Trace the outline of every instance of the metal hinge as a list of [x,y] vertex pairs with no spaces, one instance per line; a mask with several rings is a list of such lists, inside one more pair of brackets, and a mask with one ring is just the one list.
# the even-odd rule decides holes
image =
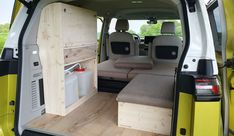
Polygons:
[[226,68],[224,67],[228,68],[232,68],[234,71],[234,56],[232,59],[228,59],[225,61],[223,66],[219,67],[220,68]]

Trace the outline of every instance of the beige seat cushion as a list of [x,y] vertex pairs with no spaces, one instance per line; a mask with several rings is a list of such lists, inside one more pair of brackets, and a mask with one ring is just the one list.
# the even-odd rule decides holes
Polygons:
[[127,80],[127,76],[130,71],[130,69],[116,68],[114,66],[114,60],[108,60],[103,62],[99,64],[98,63],[97,69],[98,67],[98,77],[113,79],[122,80]]
[[173,104],[173,93],[174,81],[174,77],[166,76],[157,76],[153,75],[139,74],[121,91],[117,97],[117,101],[122,102],[132,103],[145,105],[156,106],[166,108],[172,108]]
[[167,63],[159,62],[161,63],[156,63],[151,70],[145,70],[137,69],[133,69],[133,70],[129,72],[128,77],[128,79],[132,79],[138,74],[151,74],[155,75],[168,76],[174,76],[175,72],[175,68],[177,67],[177,64],[171,63]]
[[117,59],[115,62],[115,67],[118,68],[126,68],[141,69],[152,69],[153,67],[153,61],[150,57],[146,56],[129,56],[131,57],[126,57]]

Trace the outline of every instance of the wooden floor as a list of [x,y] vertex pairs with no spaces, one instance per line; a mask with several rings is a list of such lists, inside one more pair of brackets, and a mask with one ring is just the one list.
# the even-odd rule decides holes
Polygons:
[[121,128],[117,126],[117,109],[116,94],[104,93],[98,93],[74,111],[64,117],[48,114],[46,114],[39,118],[34,120],[25,126],[29,129],[34,130],[41,132],[49,132],[53,134],[56,134],[72,136],[162,136],[156,134],[135,130],[131,129]]

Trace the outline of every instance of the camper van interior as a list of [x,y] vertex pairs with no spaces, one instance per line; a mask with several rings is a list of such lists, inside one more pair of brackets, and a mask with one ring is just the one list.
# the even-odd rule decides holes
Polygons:
[[[44,90],[43,94],[44,100],[38,104],[37,94],[32,92],[32,109],[37,110],[40,105],[44,105],[41,116],[20,121],[24,124],[24,129],[55,135],[84,136],[108,136],[112,135],[119,136],[153,136],[170,135],[171,130],[172,114],[174,102],[176,70],[182,53],[184,48],[184,44],[183,40],[186,40],[184,32],[182,7],[179,0],[79,0],[66,3],[52,3],[44,7],[40,14],[40,20],[38,24],[37,42],[42,69]],[[139,33],[143,30],[142,24],[146,30],[151,28],[152,33]],[[100,37],[97,38],[97,28],[101,26]],[[134,32],[130,30],[136,28],[139,32]],[[137,22],[144,22],[137,27]],[[97,21],[101,22],[98,26]],[[32,87],[36,84],[32,83]]]

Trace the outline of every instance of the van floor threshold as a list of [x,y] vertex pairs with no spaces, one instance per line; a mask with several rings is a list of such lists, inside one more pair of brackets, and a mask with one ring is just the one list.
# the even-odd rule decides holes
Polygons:
[[86,102],[73,111],[67,115],[63,117],[58,115],[46,114],[30,122],[26,125],[26,129],[41,132],[52,134],[64,135],[69,136],[126,136],[163,136],[158,134],[130,129],[122,128],[117,126],[118,109],[118,105],[116,100],[117,94],[113,94],[109,93],[99,92],[91,98]]

